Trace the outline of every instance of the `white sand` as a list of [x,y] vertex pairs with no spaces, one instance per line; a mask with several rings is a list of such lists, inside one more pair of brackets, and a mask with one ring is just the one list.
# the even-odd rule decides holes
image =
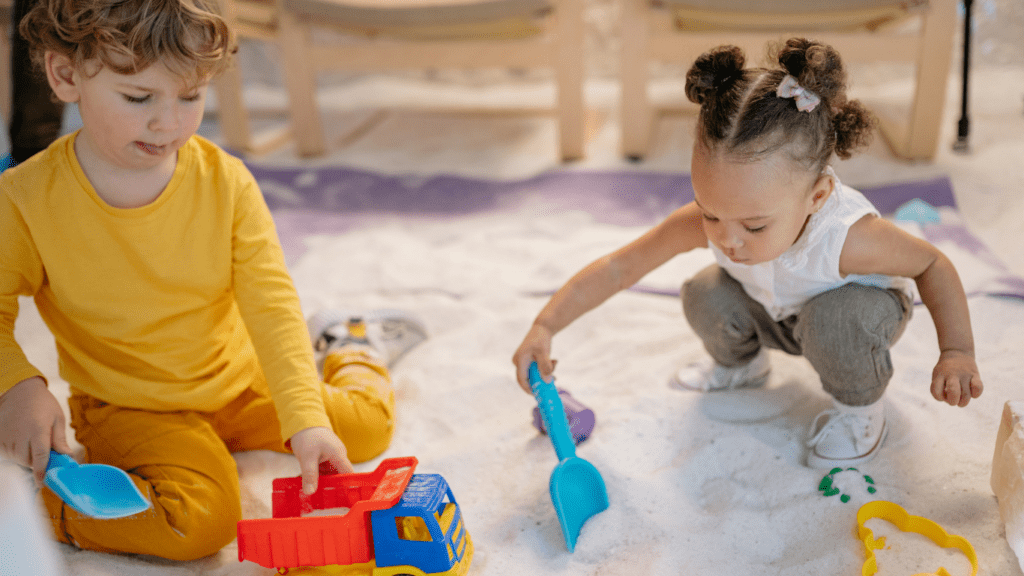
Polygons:
[[[858,574],[865,555],[854,531],[857,506],[873,498],[891,500],[973,542],[981,562],[981,575],[1021,575],[1015,555],[1007,545],[989,479],[992,450],[1003,402],[1019,398],[1024,302],[986,297],[971,298],[978,360],[987,390],[964,410],[937,403],[928,394],[929,375],[937,355],[934,327],[921,307],[893,352],[896,372],[886,396],[892,430],[881,456],[860,468],[874,479],[878,492],[870,496],[860,475],[837,474],[836,485],[852,498],[845,504],[816,490],[823,473],[803,467],[805,427],[828,401],[806,361],[772,352],[774,371],[767,390],[742,396],[686,394],[666,385],[675,367],[703,355],[701,345],[683,320],[677,299],[629,293],[618,295],[556,337],[559,383],[597,414],[597,428],[577,454],[597,466],[606,482],[612,506],[585,525],[574,554],[567,553],[548,493],[548,479],[556,462],[550,443],[529,424],[533,401],[513,383],[510,356],[545,299],[523,295],[524,290],[554,288],[585,263],[641,231],[595,224],[587,213],[545,214],[540,206],[526,205],[449,222],[387,219],[380,227],[315,240],[293,271],[305,307],[401,307],[421,315],[432,335],[395,368],[399,427],[388,456],[416,455],[421,472],[442,473],[452,486],[476,545],[473,576],[695,574],[712,576]],[[837,169],[849,184],[875,184],[949,174],[968,223],[1016,272],[1024,274],[1024,244],[1018,240],[1024,215],[1024,118],[1021,114],[1024,71],[1013,68],[985,70],[976,77],[988,96],[972,117],[973,154],[957,157],[948,151],[958,98],[951,98],[944,143],[935,163],[912,166],[892,158],[882,144]],[[503,119],[454,122],[425,115],[396,115],[361,141],[320,161],[381,170],[516,178],[555,167],[550,120]],[[238,564],[233,544],[212,558],[186,563],[114,556],[57,547],[68,574],[134,576],[273,574],[251,563]],[[954,575],[968,574],[963,555],[939,550],[918,536],[894,534],[878,557],[884,576],[933,572],[943,565]],[[269,517],[272,478],[299,473],[292,457],[268,453],[238,454],[245,517]],[[16,335],[32,359],[46,372],[56,393],[66,395],[66,384],[58,379],[52,341],[27,299]],[[664,122],[653,157],[640,169],[687,171],[690,119]],[[793,405],[782,416],[764,421],[727,422],[728,403],[755,400],[770,405],[781,397]],[[618,168],[614,114],[596,135],[583,168]],[[677,284],[703,260],[697,255],[677,260],[651,282]],[[287,148],[265,160],[296,163]],[[875,534],[893,534],[887,522],[871,521]],[[593,87],[597,103],[608,103],[606,86]],[[963,264],[965,279],[985,272]],[[483,130],[468,142],[460,131]],[[352,256],[355,248],[379,257]],[[479,145],[489,133],[493,148]]]
[[[871,496],[860,474],[838,474],[835,485],[852,498],[848,504],[817,491],[824,472],[804,468],[804,428],[828,401],[806,361],[773,352],[774,373],[766,391],[702,396],[669,388],[667,379],[675,367],[704,355],[699,342],[686,325],[676,298],[623,293],[570,327],[555,340],[559,382],[597,414],[597,428],[577,453],[598,467],[607,484],[611,507],[585,525],[574,554],[567,553],[548,492],[548,479],[556,462],[550,442],[530,425],[531,398],[514,386],[509,357],[543,300],[523,293],[551,287],[588,261],[641,231],[596,224],[584,213],[542,215],[526,206],[518,216],[490,215],[460,219],[454,230],[449,221],[391,224],[338,237],[318,237],[292,271],[306,306],[401,307],[418,313],[431,329],[431,338],[407,356],[395,369],[400,429],[387,456],[416,455],[420,471],[444,474],[460,503],[478,551],[472,574],[853,574],[864,558],[853,520],[859,505],[876,498],[897,502],[914,514],[930,518],[974,543],[986,574],[1017,575],[1016,559],[1001,536],[1001,522],[988,482],[993,441],[1003,401],[1014,396],[1024,302],[981,297],[970,300],[986,393],[964,410],[936,403],[928,394],[928,375],[937,353],[933,326],[921,307],[894,352],[897,370],[887,395],[892,430],[882,455],[860,469],[874,479],[878,492]],[[77,551],[61,545],[59,554],[75,574],[267,574],[252,564],[238,564],[233,546],[202,562],[174,563]],[[917,537],[896,535],[878,556],[884,574],[914,574],[944,566],[955,574],[965,574],[963,555],[944,552]],[[268,453],[239,454],[246,517],[269,517],[271,479],[298,474],[291,457]],[[49,342],[29,300],[18,334],[34,358],[46,355]],[[679,258],[643,282],[660,287],[707,263],[706,252]],[[373,246],[387,259],[349,258],[344,269],[335,265],[339,257]],[[778,403],[787,409],[781,417],[759,420],[758,411],[773,412]],[[985,268],[966,265],[960,267],[965,276],[985,276]],[[886,522],[868,524],[879,534],[894,532]],[[65,385],[50,372],[56,391]]]

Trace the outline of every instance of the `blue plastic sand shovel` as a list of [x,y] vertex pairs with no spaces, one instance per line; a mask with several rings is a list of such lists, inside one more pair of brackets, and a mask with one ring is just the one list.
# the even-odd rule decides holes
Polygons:
[[72,508],[86,515],[101,519],[113,519],[134,515],[149,508],[150,504],[132,481],[126,472],[113,466],[101,464],[79,464],[69,456],[51,450],[45,477],[45,484]]
[[549,486],[553,504],[561,526],[568,550],[572,552],[583,524],[592,516],[608,508],[609,504],[605,483],[597,469],[584,459],[576,457],[574,443],[559,394],[553,384],[543,381],[535,361],[529,368],[530,384],[559,461],[551,476]]

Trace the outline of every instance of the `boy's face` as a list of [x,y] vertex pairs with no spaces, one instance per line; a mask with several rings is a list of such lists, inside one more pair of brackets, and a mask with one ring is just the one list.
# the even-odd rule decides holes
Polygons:
[[784,253],[799,238],[810,215],[820,209],[833,189],[831,179],[826,176],[818,178],[793,168],[779,154],[754,162],[733,162],[715,155],[699,144],[695,146],[691,174],[696,202],[703,212],[703,227],[708,240],[735,262],[752,265],[771,261]]
[[83,125],[76,148],[80,155],[87,155],[91,161],[103,163],[107,169],[143,172],[155,169],[174,170],[177,150],[196,132],[201,122],[208,85],[191,86],[159,62],[135,74],[120,74],[95,62],[87,63],[84,71],[71,66],[69,61],[63,68],[58,61],[55,91],[64,102],[77,102]]

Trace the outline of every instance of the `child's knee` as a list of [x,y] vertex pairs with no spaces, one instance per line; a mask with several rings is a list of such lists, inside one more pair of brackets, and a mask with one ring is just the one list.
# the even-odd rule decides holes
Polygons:
[[365,388],[374,388],[380,396],[387,397],[392,393],[392,384],[388,370],[382,360],[366,352],[356,350],[354,351],[341,351],[333,353],[326,358],[324,364],[324,381],[328,388],[345,392]]
[[337,410],[329,412],[335,431],[346,446],[349,459],[353,462],[361,462],[369,460],[383,453],[390,444],[395,428],[393,395],[389,393],[384,399],[371,388],[350,392],[347,396],[347,402],[340,406],[334,406]]
[[356,463],[368,461],[382,454],[389,446],[393,436],[394,428],[392,423],[388,422],[387,424],[366,429],[360,437],[350,442],[345,442],[348,452],[348,456],[351,462]]
[[178,561],[196,560],[216,553],[233,541],[237,533],[237,524],[242,518],[239,496],[228,490],[193,498],[165,495],[159,498],[157,505],[162,505],[164,514],[158,514],[154,521],[165,525],[155,529],[149,551],[135,552],[159,556]]
[[681,290],[681,296],[684,315],[691,328],[704,340],[725,338],[729,341],[745,341],[755,332],[755,322],[748,303],[749,298],[738,283],[716,264],[706,268],[685,282]]
[[680,292],[683,308],[688,318],[695,313],[703,315],[712,310],[716,311],[734,309],[737,303],[743,300],[745,294],[740,284],[717,265],[712,265],[703,269],[685,281]]
[[349,459],[353,462],[367,461],[383,453],[390,444],[394,431],[394,395],[389,373],[383,361],[373,355],[357,349],[342,349],[328,356],[324,363],[324,400],[333,428],[346,446]]
[[240,518],[225,516],[215,519],[201,527],[195,526],[186,534],[179,538],[163,542],[153,547],[153,551],[144,553],[160,556],[177,561],[190,561],[200,559],[217,553],[223,548],[234,540],[237,532],[237,524]]
[[801,319],[797,329],[801,341],[809,348],[814,347],[821,348],[824,354],[847,352],[869,353],[886,349],[899,337],[907,316],[898,297],[890,291],[851,283],[817,296],[809,302],[801,313]]
[[684,311],[690,310],[703,305],[711,296],[715,292],[720,288],[722,280],[720,275],[722,271],[718,266],[714,265],[705,268],[698,272],[683,283],[680,293]]
[[242,518],[238,484],[195,476],[190,482],[179,477],[174,480],[166,478],[149,479],[150,485],[143,491],[152,504],[149,509],[136,515],[121,519],[98,522],[71,510],[53,494],[44,494],[57,539],[83,549],[111,553],[152,555],[177,561],[189,561],[215,554],[236,537],[238,521]]

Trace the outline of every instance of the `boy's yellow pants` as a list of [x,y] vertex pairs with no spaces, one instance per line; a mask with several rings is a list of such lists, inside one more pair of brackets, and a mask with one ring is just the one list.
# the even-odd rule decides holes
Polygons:
[[[87,461],[109,464],[125,470],[154,506],[140,514],[122,519],[100,520],[82,515],[65,504],[46,487],[41,491],[57,540],[85,549],[116,553],[147,554],[177,560],[191,560],[215,553],[236,537],[236,523],[242,518],[239,479],[232,452],[261,449],[287,452],[271,397],[250,389],[217,413],[186,411],[163,413],[115,407],[86,396],[73,395],[70,400],[71,420],[78,441],[87,449]],[[345,445],[351,462],[366,461],[384,452],[393,435],[394,399],[387,367],[374,356],[356,350],[341,350],[325,358],[323,397],[333,428]]]

